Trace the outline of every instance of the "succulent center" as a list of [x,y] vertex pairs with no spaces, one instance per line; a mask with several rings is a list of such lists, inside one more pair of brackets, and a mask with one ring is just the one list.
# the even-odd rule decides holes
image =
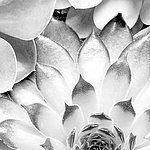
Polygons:
[[102,129],[97,129],[94,133],[90,133],[80,138],[81,146],[82,144],[81,148],[82,146],[81,150],[115,150],[116,146],[115,141],[115,135],[109,130],[105,128],[100,128]]

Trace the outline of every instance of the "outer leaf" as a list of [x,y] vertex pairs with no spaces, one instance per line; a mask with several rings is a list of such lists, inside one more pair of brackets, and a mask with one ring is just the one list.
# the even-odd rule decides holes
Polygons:
[[79,52],[78,57],[79,70],[83,78],[88,82],[94,86],[96,92],[98,92],[98,93],[95,94],[98,94],[102,83],[104,76],[105,73],[107,68],[108,68],[109,62],[109,55],[107,49],[101,40],[95,32],[93,31],[91,34],[84,43],[81,48]]
[[63,9],[71,6],[71,5],[68,0],[56,0],[55,10],[56,9]]
[[142,0],[104,0],[95,8],[94,15],[94,22],[96,26],[100,29],[101,29],[113,18],[119,13],[122,13],[123,15],[123,17],[130,28],[133,27],[137,20],[139,15],[142,4]]
[[71,93],[70,93],[65,81],[63,77],[58,70],[51,66],[46,65],[42,65],[38,64],[36,67],[36,83],[38,88],[45,98],[50,107],[51,107],[61,116],[62,116],[65,110],[65,102],[70,103],[71,103]]
[[27,113],[21,106],[9,100],[4,98],[0,98],[0,117],[1,115],[0,120],[0,122],[4,121],[8,119],[13,119],[20,120],[24,122],[30,124],[28,123],[32,123],[31,122]]
[[113,63],[116,61],[121,53],[125,48],[127,46],[131,43],[133,38],[128,27],[123,19],[121,14],[119,14],[109,22],[103,29],[100,34],[102,40],[106,46],[109,52],[110,56],[110,62]]
[[126,48],[122,53],[121,56],[124,55],[128,54],[127,59],[128,62],[131,70],[132,79],[131,82],[128,94],[127,93],[127,98],[131,99],[130,98],[132,97],[135,98],[139,92],[144,86],[147,81],[148,81],[150,74],[150,48],[149,50],[150,44],[150,34],[149,29],[145,34],[145,31],[141,31],[133,42],[128,46]]
[[62,46],[69,52],[74,59],[75,60],[76,60],[77,54],[80,47],[81,46],[79,37],[78,36],[71,28],[62,21],[58,21],[54,19],[52,19],[49,23],[45,30],[44,29],[43,36],[45,36],[49,38]]
[[23,106],[28,113],[30,118],[32,122],[36,127],[38,129],[44,134],[53,138],[57,139],[62,142],[64,143],[67,141],[65,141],[66,139],[65,134],[63,130],[62,124],[62,120],[60,116],[52,109],[43,105],[38,103],[34,103],[34,104]]
[[99,4],[102,0],[93,0],[91,3],[91,0],[86,0],[86,2],[83,0],[68,0],[73,7],[77,9],[78,8],[84,9],[93,7]]
[[11,0],[6,4],[1,7],[0,12],[0,31],[10,35],[16,37],[23,39],[32,39],[38,36],[46,26],[50,20],[54,10],[55,2],[57,0],[43,0],[45,1],[37,0]]
[[45,139],[45,136],[43,135],[31,125],[29,125],[23,122],[18,120],[10,119],[11,120],[7,120],[0,123],[0,137],[4,142],[6,144],[12,148],[17,148],[21,150],[25,150],[25,147],[27,150],[27,148],[35,150],[43,150],[40,147],[40,145],[44,143]]
[[7,91],[11,90],[14,84],[16,79],[17,67],[17,63],[15,54],[13,49],[10,44],[1,38],[0,39],[0,84],[1,82],[0,89],[0,93],[3,93]]
[[110,109],[113,105],[115,103],[119,101],[124,99],[130,84],[131,78],[131,73],[127,60],[126,56],[122,57],[124,58],[119,58],[118,61],[117,61],[110,66],[109,69],[108,69],[103,82],[101,95],[100,104],[100,110],[101,112],[105,112],[107,114],[110,110]]
[[58,44],[47,38],[42,36],[39,36],[36,40],[37,50],[38,58],[38,62],[41,64],[45,64],[53,66],[59,70],[64,77],[67,83],[70,88],[71,92],[78,80],[78,74],[76,66],[72,58],[68,52],[62,47]]
[[35,103],[40,103],[44,105],[46,105],[46,104],[43,97],[42,96],[38,90],[35,84],[32,80],[28,79],[24,79],[24,80],[14,85],[13,89],[14,90],[10,91],[10,95],[13,100],[14,101],[19,104],[23,105],[27,105]]
[[94,8],[86,9],[76,9],[72,7],[71,7],[68,12],[67,14],[66,23],[67,24],[72,28],[74,29],[77,34],[78,34],[80,38],[85,38],[89,36],[93,29],[98,30],[95,32],[100,32],[96,27],[93,21],[93,16]]
[[27,41],[21,40],[17,38],[1,33],[0,32],[0,37],[1,37],[11,44],[11,45],[13,48],[15,52],[17,60],[17,73],[16,82],[20,81],[21,80],[27,76],[27,75],[33,71],[35,67],[36,57],[37,57],[36,54],[35,46],[34,41]]
[[150,6],[150,1],[148,0],[144,0],[143,3],[143,4],[140,15],[141,19],[143,23],[149,25],[150,23],[150,18],[149,20],[150,16],[149,10]]

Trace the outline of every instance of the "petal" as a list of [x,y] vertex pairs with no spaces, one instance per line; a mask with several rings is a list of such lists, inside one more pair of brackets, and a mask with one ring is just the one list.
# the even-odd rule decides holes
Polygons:
[[86,0],[86,2],[83,0],[68,0],[73,7],[77,9],[78,8],[84,9],[93,7],[99,4],[102,0],[93,0],[91,4],[91,0]]
[[94,22],[96,26],[100,29],[101,29],[113,18],[119,13],[122,13],[123,15],[123,17],[130,28],[133,27],[136,22],[138,18],[139,14],[142,4],[142,0],[106,0],[102,1],[95,9],[94,14]]
[[1,122],[8,119],[13,119],[20,120],[29,124],[30,122],[31,124],[31,122],[26,111],[19,105],[15,103],[14,102],[9,100],[5,98],[0,98],[0,117],[1,115],[0,119],[0,123]]
[[107,50],[105,46],[101,40],[95,32],[93,31],[91,34],[84,43],[79,52],[78,57],[79,70],[83,78],[88,82],[93,85],[98,95],[104,76],[105,72],[109,65],[109,55]]
[[91,115],[89,118],[88,122],[91,124],[100,124],[98,125],[102,128],[109,128],[111,131],[113,123],[113,122],[111,118],[103,113],[99,114],[101,113],[98,113]]
[[150,131],[150,121],[149,123],[150,117],[150,110],[147,110],[144,112],[138,117],[137,118],[134,122],[130,130],[131,132],[132,130],[133,134],[137,136],[136,139],[136,145],[138,145],[142,143],[145,139],[144,138]]
[[66,150],[66,148],[64,144],[57,140],[52,138],[47,138],[44,144],[40,145],[46,150]]
[[71,5],[68,0],[56,0],[55,10],[56,9],[62,9],[70,7]]
[[79,49],[81,45],[80,40],[77,34],[66,24],[62,21],[58,21],[54,19],[52,19],[49,23],[45,30],[44,29],[43,36],[50,38],[53,42],[54,41],[64,47],[70,54],[74,59],[76,61],[77,54]]
[[126,48],[122,53],[121,56],[125,54],[126,55],[125,53],[128,53],[127,61],[128,61],[131,71],[132,79],[130,85],[129,92],[128,90],[127,98],[129,98],[133,97],[133,99],[135,98],[140,91],[144,86],[147,81],[148,81],[150,74],[150,49],[149,51],[150,44],[150,32],[147,32],[146,34],[141,31],[133,42],[128,46]]
[[100,110],[101,112],[105,112],[107,114],[114,103],[119,101],[123,99],[124,99],[125,96],[129,87],[131,79],[131,74],[129,66],[127,60],[126,56],[123,57],[118,59],[118,61],[112,64],[107,71],[107,72],[104,79],[102,87],[102,92],[100,102]]
[[32,150],[36,150],[37,147],[41,147],[39,146],[44,143],[45,137],[37,130],[31,125],[29,125],[21,121],[12,119],[11,119],[4,121],[0,123],[0,137],[6,145],[10,146],[11,148],[15,148],[23,150],[25,150],[25,148],[32,149],[34,147],[36,147]]
[[81,75],[80,78],[78,82],[73,90],[72,95],[72,100],[74,104],[78,104],[82,109],[82,110],[86,121],[89,115],[94,113],[98,111],[98,102],[96,96],[95,90],[93,86],[89,83],[85,81],[82,77]]
[[12,0],[7,4],[0,8],[0,31],[10,35],[16,37],[27,40],[32,39],[38,36],[46,26],[51,18],[52,15],[54,10],[55,0],[43,0],[45,1],[37,0],[26,0],[28,1],[20,0],[21,1],[16,0]]
[[78,133],[80,129],[84,124],[84,119],[82,111],[79,106],[75,105],[69,105],[65,104],[65,111],[63,117],[63,121],[62,119],[63,126],[67,134],[69,134],[75,127]]
[[36,51],[34,41],[25,41],[8,35],[3,33],[0,33],[0,37],[4,39],[8,42],[10,43],[13,48],[16,55],[17,61],[17,73],[16,82],[18,82],[24,78],[30,73],[34,70],[36,59],[37,55],[36,57]]
[[47,107],[43,105],[38,103],[34,103],[34,104],[23,106],[28,113],[30,118],[32,122],[36,127],[38,129],[47,136],[58,139],[60,141],[65,143],[65,135],[63,131],[62,122],[61,118],[55,111],[50,108]]
[[5,39],[0,38],[0,82],[1,84],[0,89],[0,93],[3,93],[7,91],[12,90],[12,88],[15,82],[17,73],[17,63],[15,54],[13,49],[9,43],[4,40]]
[[106,46],[108,50],[110,55],[110,59],[111,63],[114,63],[118,58],[121,53],[128,44],[131,43],[133,38],[130,32],[128,27],[123,19],[121,14],[119,14],[109,22],[103,29],[100,34],[102,40]]
[[65,110],[65,102],[70,103],[71,103],[71,93],[70,95],[69,90],[63,77],[58,70],[51,66],[45,65],[43,65],[37,64],[36,69],[36,83],[38,88],[46,100],[46,101],[54,110],[58,112],[60,116],[62,116]]
[[110,115],[114,121],[114,124],[119,127],[124,131],[125,135],[127,135],[128,129],[129,131],[131,125],[135,118],[135,114],[136,115],[133,107],[131,101],[131,99],[127,101],[122,101],[115,104],[110,113]]
[[25,78],[27,79],[25,79],[22,81],[14,85],[13,89],[14,90],[10,91],[10,95],[13,100],[14,101],[19,104],[23,105],[27,105],[35,103],[40,103],[46,105],[46,104],[43,97],[42,97],[35,84],[32,80]]
[[150,16],[150,9],[149,11],[150,5],[150,1],[148,0],[144,0],[143,3],[140,15],[141,19],[143,23],[149,25],[150,23],[150,18],[149,20]]
[[45,37],[40,36],[36,39],[37,51],[38,57],[38,61],[39,63],[51,65],[55,67],[61,72],[65,79],[67,83],[71,90],[73,89],[78,80],[78,75],[76,66],[72,58],[66,50],[67,49],[65,49],[56,43]]
[[[73,28],[75,32],[79,35],[80,38],[85,38],[89,36],[93,29],[93,27],[96,31],[96,26],[94,24],[93,20],[93,16],[94,8],[86,9],[76,9],[73,7],[71,7],[68,12],[67,14],[66,23],[67,24],[72,28]],[[98,33],[98,28],[97,31]]]

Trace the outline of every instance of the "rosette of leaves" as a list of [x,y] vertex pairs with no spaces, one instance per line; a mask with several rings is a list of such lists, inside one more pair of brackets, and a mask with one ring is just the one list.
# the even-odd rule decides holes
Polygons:
[[[121,14],[117,14],[102,30],[99,36],[94,29],[82,44],[78,36],[66,23],[52,19],[48,24],[44,31],[32,41],[21,41],[20,39],[1,33],[1,42],[6,51],[2,51],[1,60],[5,60],[4,67],[8,69],[6,72],[9,77],[4,80],[4,76],[2,76],[3,82],[8,82],[8,79],[14,78],[10,89],[1,90],[0,107],[0,148],[3,150],[13,150],[11,149],[24,150],[28,149],[37,150],[129,150],[148,150],[150,147],[150,134],[149,121],[150,115],[149,90],[150,84],[149,80],[150,70],[150,28],[144,29],[133,36],[129,28],[123,19]],[[25,76],[19,77],[19,73],[17,74],[17,66],[21,61],[23,56],[30,56],[31,60],[35,59],[31,70]],[[22,63],[29,67],[30,61],[26,58]],[[10,69],[15,70],[14,77],[11,71],[9,74]],[[24,50],[19,55],[19,49]],[[3,57],[6,53],[8,49],[7,57]],[[14,83],[18,75],[18,79],[14,85]],[[29,49],[33,46],[33,51]],[[33,52],[32,56],[29,52]],[[32,72],[33,68],[36,71]],[[16,69],[12,68],[14,65]]]

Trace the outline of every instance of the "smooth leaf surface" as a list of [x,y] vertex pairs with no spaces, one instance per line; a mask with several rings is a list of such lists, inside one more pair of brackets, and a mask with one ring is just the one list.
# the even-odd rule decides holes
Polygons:
[[45,64],[53,66],[58,69],[65,79],[71,91],[74,87],[78,80],[78,74],[77,70],[76,65],[73,60],[69,53],[68,53],[66,49],[65,49],[55,42],[45,37],[41,36],[39,36],[36,40],[37,52],[38,58],[38,62],[41,64]]
[[118,58],[123,50],[131,43],[133,38],[131,33],[121,14],[119,14],[111,20],[103,29],[100,34],[100,36],[101,38],[108,50],[110,55],[110,60],[111,64],[115,62]]
[[0,39],[0,82],[1,84],[0,89],[0,93],[3,93],[7,91],[12,90],[12,88],[15,82],[17,73],[17,65],[16,56],[12,47],[8,42],[1,38]]
[[70,54],[74,59],[76,61],[77,54],[79,49],[81,45],[80,40],[77,34],[66,24],[62,21],[58,21],[54,19],[52,19],[49,23],[45,30],[44,29],[43,36],[47,37],[64,47]]
[[56,9],[62,9],[70,7],[71,5],[68,0],[56,0],[55,10]]
[[93,31],[89,37],[86,40],[83,44],[79,52],[78,56],[78,60],[79,70],[84,80],[85,80],[94,86],[97,95],[99,91],[100,90],[103,79],[107,69],[109,65],[109,54],[107,49],[97,34]]
[[30,73],[34,70],[36,61],[36,57],[37,57],[34,41],[25,41],[8,35],[3,33],[0,33],[0,37],[4,39],[9,43],[10,43],[13,48],[16,55],[17,61],[17,73],[16,82],[18,82],[24,78]]
[[69,89],[63,77],[59,71],[55,68],[51,66],[45,65],[37,64],[36,69],[36,83],[38,88],[46,100],[46,101],[50,107],[51,107],[61,116],[62,116],[65,110],[65,102],[70,103],[71,103],[71,93],[69,93]]
[[138,18],[142,4],[142,0],[104,0],[95,8],[94,15],[94,22],[96,26],[100,29],[101,29],[113,18],[119,13],[122,13],[123,15],[123,17],[130,28],[132,28],[136,22]]
[[16,37],[27,40],[32,39],[38,36],[43,30],[46,26],[50,20],[54,10],[56,0],[43,0],[45,1],[37,0],[12,0],[8,2],[10,3],[4,4],[6,5],[1,6],[0,13],[0,31],[10,35]]

